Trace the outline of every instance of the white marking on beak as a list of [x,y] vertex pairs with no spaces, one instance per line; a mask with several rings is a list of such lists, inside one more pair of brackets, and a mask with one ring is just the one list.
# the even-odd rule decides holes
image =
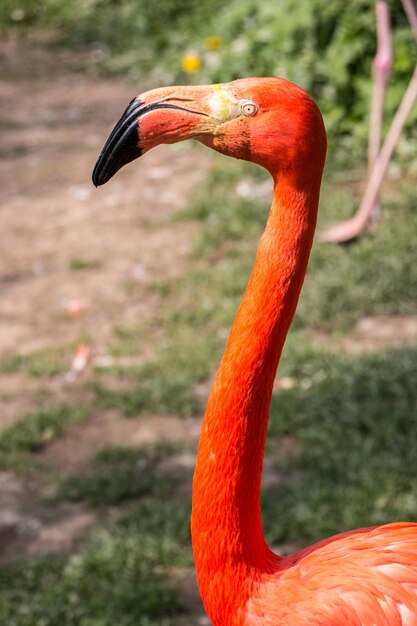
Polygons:
[[233,119],[238,116],[239,112],[238,103],[240,102],[230,94],[221,84],[213,85],[213,91],[209,98],[209,102],[211,111],[211,117],[221,122],[224,122]]

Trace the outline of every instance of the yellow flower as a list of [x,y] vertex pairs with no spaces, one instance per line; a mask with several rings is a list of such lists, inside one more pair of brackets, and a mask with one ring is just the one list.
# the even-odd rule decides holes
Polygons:
[[200,57],[197,53],[193,52],[189,52],[184,54],[182,60],[182,68],[185,72],[190,73],[194,73],[198,71],[201,67],[202,62]]
[[222,46],[223,42],[222,38],[221,38],[217,36],[211,36],[204,39],[204,45],[207,49],[211,49],[212,50],[220,48]]

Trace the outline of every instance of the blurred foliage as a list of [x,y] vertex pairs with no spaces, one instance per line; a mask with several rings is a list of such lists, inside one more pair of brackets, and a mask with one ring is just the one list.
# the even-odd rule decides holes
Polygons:
[[[0,23],[3,29],[24,31],[35,26],[58,27],[60,39],[70,44],[90,47],[94,68],[107,72],[122,72],[150,84],[222,82],[249,75],[278,75],[295,82],[310,92],[318,101],[325,116],[328,129],[343,139],[344,150],[363,149],[366,140],[372,84],[371,69],[376,43],[374,3],[370,0],[353,0],[347,4],[336,0],[287,0],[260,2],[253,0],[233,0],[227,3],[216,0],[201,2],[194,0],[162,0],[156,3],[131,0],[3,0],[0,9]],[[393,32],[394,64],[387,97],[387,119],[391,118],[400,101],[416,60],[415,43],[400,2],[391,1]],[[409,135],[417,116],[415,109],[408,126]]]

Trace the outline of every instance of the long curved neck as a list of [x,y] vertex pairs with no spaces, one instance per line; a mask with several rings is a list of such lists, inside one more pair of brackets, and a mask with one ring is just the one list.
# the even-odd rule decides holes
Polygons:
[[270,402],[276,370],[287,333],[294,314],[305,274],[316,223],[321,172],[300,179],[289,173],[276,176],[273,202],[265,231],[261,239],[252,273],[232,328],[224,356],[216,376],[203,423],[193,486],[192,534],[194,555],[202,598],[213,623],[223,623],[225,614],[241,604],[249,583],[260,573],[273,570],[278,565],[278,558],[269,551],[263,535],[260,502],[261,477]]

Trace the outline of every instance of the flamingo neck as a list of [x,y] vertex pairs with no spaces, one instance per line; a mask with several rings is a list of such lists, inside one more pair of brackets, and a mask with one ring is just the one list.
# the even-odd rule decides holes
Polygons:
[[268,548],[263,534],[260,502],[261,478],[270,403],[275,375],[285,339],[295,311],[306,270],[315,228],[321,173],[301,181],[291,174],[276,176],[273,202],[265,231],[261,239],[252,273],[232,328],[226,349],[212,388],[203,424],[193,485],[192,535],[194,555],[201,595],[207,611],[214,624],[229,623],[226,617],[244,606],[252,583],[263,572],[272,572],[277,568],[279,560]]

